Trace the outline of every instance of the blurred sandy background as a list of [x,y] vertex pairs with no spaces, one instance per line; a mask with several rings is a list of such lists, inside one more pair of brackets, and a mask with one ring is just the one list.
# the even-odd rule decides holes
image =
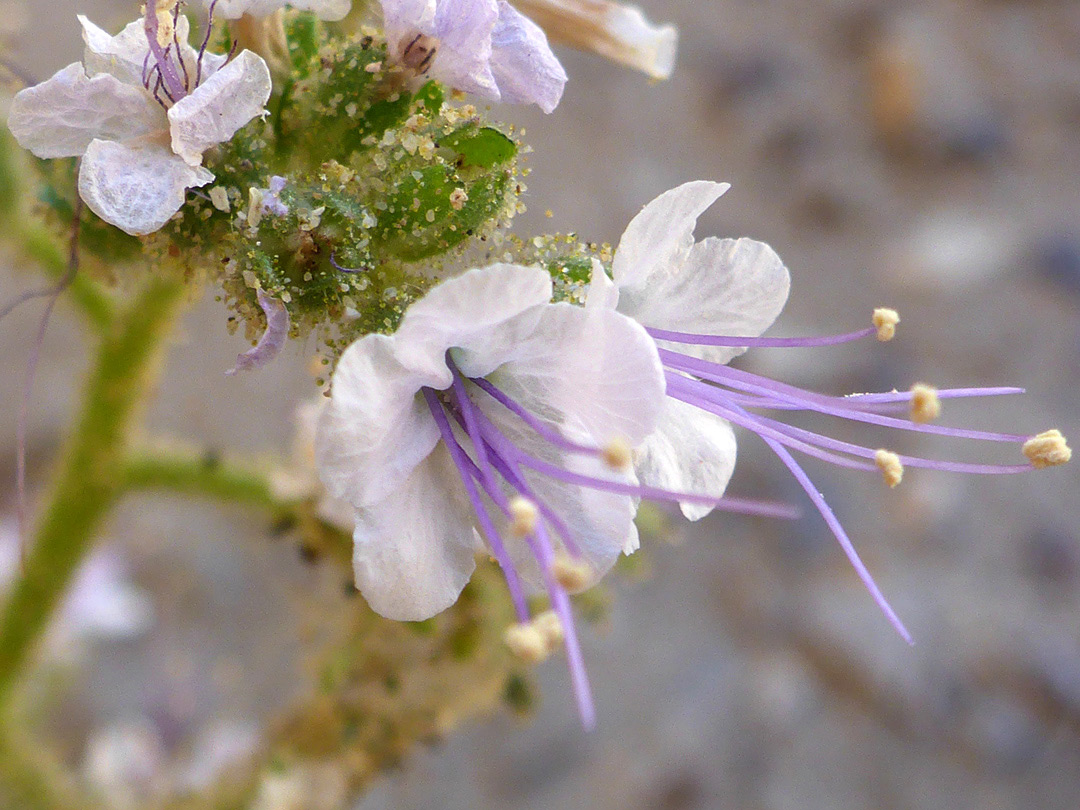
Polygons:
[[[646,1],[649,17],[679,25],[682,41],[676,77],[659,86],[587,55],[564,52],[571,83],[555,116],[506,110],[535,148],[522,233],[558,229],[613,242],[639,206],[681,181],[703,178],[731,181],[733,188],[700,222],[698,234],[747,235],[772,243],[792,270],[794,291],[776,334],[826,333],[859,328],[874,305],[897,306],[903,317],[900,341],[800,353],[762,350],[743,363],[833,393],[907,386],[919,379],[947,385],[1025,385],[1027,397],[946,407],[945,422],[1030,434],[1054,425],[1080,437],[1080,4],[1073,2],[802,0]],[[912,472],[900,488],[807,463],[919,643],[912,650],[890,632],[814,515],[790,527],[721,517],[688,527],[676,520],[671,544],[653,543],[642,581],[619,581],[609,627],[585,630],[586,654],[602,718],[596,734],[581,733],[560,660],[542,668],[543,704],[529,725],[501,717],[474,725],[417,756],[378,785],[359,807],[455,809],[584,807],[611,810],[941,808],[1072,810],[1080,805],[1080,515],[1076,467],[1018,479],[967,479]],[[103,724],[138,729],[159,759],[173,741],[217,723],[240,749],[253,724],[306,685],[289,655],[306,629],[288,599],[326,584],[248,517],[165,500],[127,502],[112,525],[111,538],[151,629],[93,640],[78,683],[64,699],[84,714],[69,718],[68,761],[86,769]],[[153,430],[251,452],[285,450],[293,404],[311,391],[302,346],[260,374],[226,380],[221,373],[243,347],[226,333],[222,311],[208,296],[186,319],[150,420]],[[39,483],[65,424],[84,361],[78,324],[62,305],[50,329],[35,393],[31,461]],[[135,3],[26,3],[29,29],[15,38],[15,57],[40,77],[79,57],[76,8],[109,28],[131,18]],[[0,326],[6,374],[0,390],[0,454],[10,471],[18,380],[35,316],[29,307]],[[780,466],[748,436],[731,492],[800,496]],[[1012,462],[998,450],[889,440],[898,449]],[[5,268],[0,281],[5,296],[28,283]],[[0,482],[0,510],[11,513],[7,480]]]

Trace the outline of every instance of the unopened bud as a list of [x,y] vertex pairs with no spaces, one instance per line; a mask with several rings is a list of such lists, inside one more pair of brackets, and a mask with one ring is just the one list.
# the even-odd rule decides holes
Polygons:
[[937,391],[934,387],[921,383],[917,383],[911,388],[910,417],[913,422],[922,423],[932,422],[939,417],[941,410],[940,400]]
[[884,449],[880,449],[876,451],[874,459],[877,466],[882,472],[885,482],[890,488],[894,488],[902,481],[904,468],[899,456],[894,452]]
[[1071,451],[1063,434],[1057,428],[1039,434],[1026,441],[1023,446],[1023,452],[1033,466],[1038,469],[1066,464],[1071,460]]
[[872,322],[877,331],[877,340],[885,342],[892,340],[895,336],[896,332],[896,327],[900,320],[899,314],[896,310],[887,308],[878,308],[873,311]]
[[575,560],[569,557],[562,556],[555,559],[552,565],[552,572],[557,582],[564,588],[572,592],[580,591],[589,585],[594,577],[591,567],[584,560]]
[[521,538],[531,535],[535,532],[539,514],[536,506],[533,502],[521,497],[517,497],[511,501],[509,505],[511,522],[510,530],[514,536]]
[[531,623],[511,625],[504,634],[504,641],[512,652],[521,659],[529,663],[538,663],[544,660],[549,654],[549,646],[543,633]]
[[617,438],[610,441],[603,449],[602,456],[605,463],[614,470],[619,471],[627,471],[632,465],[632,449],[627,441],[622,438]]

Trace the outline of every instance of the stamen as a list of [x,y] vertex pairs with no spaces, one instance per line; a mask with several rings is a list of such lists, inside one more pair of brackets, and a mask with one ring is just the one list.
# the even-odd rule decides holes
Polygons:
[[187,91],[191,89],[190,79],[184,59],[178,36],[178,22],[180,11],[180,6],[178,2],[173,10],[173,35],[172,40],[175,47],[178,62],[182,70],[184,86]]
[[[703,361],[661,348],[659,352],[664,365],[678,370],[690,372],[698,377],[746,392],[762,394],[799,405],[806,409],[851,420],[914,432],[987,441],[1023,443],[1028,437],[1019,435],[987,432],[958,428],[949,428],[926,424],[916,424],[909,421],[834,405],[832,398],[810,392],[744,371]],[[716,389],[718,397],[726,396],[726,392]],[[669,383],[673,375],[668,375]]]
[[212,0],[208,9],[208,16],[205,33],[198,52],[196,67],[196,77],[195,86],[198,87],[201,83],[204,56],[206,52],[213,28],[215,10],[218,0]]
[[609,467],[616,471],[625,472],[631,469],[633,461],[632,449],[627,441],[622,438],[617,438],[610,441],[607,446],[603,448],[602,458]]
[[436,393],[432,389],[424,387],[422,391],[430,411],[439,429],[443,440],[458,471],[484,536],[503,571],[519,619],[523,622],[528,620],[529,612],[524,590],[516,571],[497,530],[491,519],[476,487],[475,481],[482,479],[478,470],[473,474],[471,461],[457,440]]
[[531,664],[539,663],[546,659],[551,652],[551,648],[541,630],[532,623],[520,623],[511,626],[504,632],[504,640],[514,655]]
[[539,614],[533,619],[532,624],[542,635],[548,648],[549,652],[553,652],[565,641],[565,633],[562,622],[554,611],[546,610]]
[[334,268],[340,272],[348,274],[354,274],[369,271],[370,267],[348,268],[341,265],[337,262],[333,253],[330,255],[330,263]]
[[510,530],[515,537],[522,539],[535,533],[539,517],[537,506],[533,502],[521,497],[516,497],[510,503],[510,511],[511,515]]
[[900,321],[899,313],[896,310],[887,308],[878,308],[873,311],[872,321],[876,331],[877,339],[882,342],[887,342],[893,339],[896,333],[896,327]]
[[698,345],[751,348],[796,348],[830,346],[854,341],[872,336],[878,331],[874,327],[843,334],[817,337],[787,338],[706,335],[678,332],[647,327],[646,330],[654,339],[690,345]]
[[563,587],[572,592],[581,591],[593,582],[594,576],[593,572],[589,565],[582,560],[576,560],[566,557],[558,557],[554,560],[552,572],[556,580]]
[[161,24],[162,20],[172,21],[166,9],[162,9],[163,17],[152,0],[145,3],[144,27],[149,48],[155,59],[164,91],[173,103],[187,95],[187,88],[169,57],[167,48],[174,33],[165,29]]
[[1036,435],[1025,442],[1022,449],[1025,456],[1029,459],[1032,467],[1039,469],[1066,464],[1071,460],[1072,453],[1063,434],[1058,429],[1052,429]]
[[911,420],[918,423],[926,423],[934,421],[940,416],[941,406],[938,392],[934,387],[921,383],[917,383],[911,388],[910,413]]
[[875,463],[882,472],[885,482],[890,488],[894,488],[901,483],[903,477],[904,469],[903,465],[898,454],[894,452],[884,449],[878,449],[875,454]]

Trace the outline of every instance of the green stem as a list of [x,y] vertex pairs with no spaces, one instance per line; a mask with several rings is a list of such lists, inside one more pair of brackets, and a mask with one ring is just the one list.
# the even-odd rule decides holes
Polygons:
[[[13,238],[26,252],[29,257],[38,262],[51,278],[58,280],[68,272],[69,259],[52,234],[36,223],[27,222],[17,226],[12,219],[7,224],[14,226]],[[96,283],[82,274],[76,274],[66,294],[98,333],[105,333],[112,323],[114,316],[114,304]]]
[[222,461],[214,456],[174,450],[152,450],[133,453],[128,459],[124,472],[124,487],[126,491],[143,490],[160,490],[179,494],[205,497],[225,502],[253,506],[284,515],[295,510],[296,504],[279,499],[274,493],[265,475],[235,463]]
[[74,434],[69,440],[34,543],[26,559],[24,569],[0,615],[0,714],[7,708],[19,672],[80,562],[92,545],[95,533],[124,486],[124,463],[132,429],[156,377],[165,338],[179,310],[185,288],[173,281],[152,280],[104,338],[88,381]]

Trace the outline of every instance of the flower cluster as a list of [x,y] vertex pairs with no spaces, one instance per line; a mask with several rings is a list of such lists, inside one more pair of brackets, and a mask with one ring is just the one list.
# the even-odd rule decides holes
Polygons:
[[[477,553],[491,554],[503,572],[517,618],[505,640],[523,658],[537,661],[564,644],[582,721],[591,726],[594,712],[569,597],[591,586],[640,543],[634,520],[641,499],[676,503],[691,521],[717,510],[781,518],[796,514],[789,505],[725,494],[737,461],[734,427],[758,435],[800,484],[884,613],[904,638],[911,637],[874,582],[840,523],[792,453],[883,476],[892,488],[914,467],[978,474],[1009,474],[1066,463],[1072,453],[1058,430],[1029,437],[932,425],[943,399],[1017,393],[1012,388],[932,389],[835,397],[807,391],[727,365],[742,352],[755,347],[806,348],[894,336],[900,316],[881,308],[864,330],[818,338],[761,338],[784,308],[790,273],[770,246],[750,239],[693,238],[696,220],[729,186],[691,181],[656,198],[630,222],[614,254],[595,249],[573,257],[574,268],[534,261],[527,244],[503,235],[523,189],[514,133],[491,125],[463,96],[556,109],[568,80],[541,27],[660,77],[670,73],[676,33],[648,25],[638,12],[610,2],[524,2],[535,22],[504,0],[381,0],[383,33],[346,34],[347,0],[203,0],[211,21],[197,48],[178,0],[157,0],[115,37],[82,18],[85,57],[13,98],[8,124],[18,143],[40,158],[80,158],[78,192],[97,218],[139,237],[157,263],[221,282],[229,305],[261,336],[228,374],[265,366],[294,337],[333,331],[325,343],[337,357],[327,403],[304,419],[316,423],[307,470],[292,483],[314,489],[314,467],[325,488],[321,516],[352,528],[355,583],[375,612],[398,621],[426,620],[454,604],[474,572]],[[807,411],[908,432],[1019,445],[1028,463],[989,465],[927,459],[845,441],[793,426],[783,416]],[[281,42],[251,39],[252,50],[211,52],[216,14],[229,21],[230,37],[256,19]],[[595,22],[587,43],[567,35],[570,20]]]

